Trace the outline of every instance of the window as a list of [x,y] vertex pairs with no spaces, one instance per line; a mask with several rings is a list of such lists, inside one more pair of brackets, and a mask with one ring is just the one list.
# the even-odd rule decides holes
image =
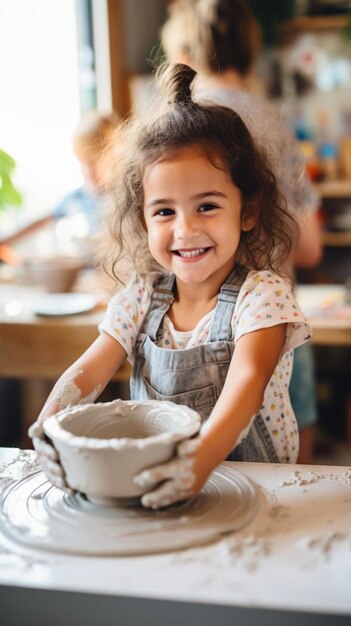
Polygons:
[[15,177],[16,184],[24,197],[24,207],[20,219],[37,216],[50,210],[65,193],[80,185],[82,181],[79,165],[74,156],[71,143],[72,133],[80,117],[81,109],[80,102],[77,40],[76,3],[72,0],[0,0],[0,66],[1,86],[0,109],[0,147],[10,153],[17,162]]

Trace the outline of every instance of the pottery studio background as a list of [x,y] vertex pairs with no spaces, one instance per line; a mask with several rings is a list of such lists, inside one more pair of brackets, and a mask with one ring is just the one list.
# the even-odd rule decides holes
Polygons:
[[[67,213],[48,220],[40,229],[30,230],[22,237],[11,240],[11,236],[33,221],[47,218],[65,196],[84,184],[82,165],[72,145],[72,138],[82,116],[91,110],[123,119],[134,106],[146,106],[153,89],[152,60],[160,54],[159,32],[167,13],[167,0],[3,0],[0,9],[0,63],[2,82],[0,104],[0,176],[10,173],[12,187],[7,196],[0,195],[0,267],[1,297],[0,339],[3,349],[0,355],[0,445],[28,447],[27,426],[35,419],[49,388],[58,375],[93,337],[110,286],[87,263],[86,235],[89,225],[85,214]],[[349,297],[351,270],[351,169],[350,162],[351,122],[350,88],[351,82],[351,54],[350,21],[346,3],[284,2],[279,16],[274,2],[266,2],[264,16],[258,2],[251,1],[263,33],[263,44],[257,69],[256,88],[282,109],[301,144],[309,174],[320,196],[320,221],[323,231],[324,255],[317,267],[298,273],[302,304],[315,329],[313,344],[318,415],[313,461],[347,464],[351,457],[350,347],[351,341]],[[26,260],[34,256],[44,258],[59,256],[84,258],[84,270],[75,276],[74,292],[94,296],[94,301],[70,301],[69,306],[85,306],[83,330],[73,314],[55,322],[46,315],[37,315],[31,306],[28,289],[34,289],[34,301],[43,291],[42,279],[26,272]],[[128,399],[128,371],[124,370],[106,391],[104,399],[108,400],[119,395]]]

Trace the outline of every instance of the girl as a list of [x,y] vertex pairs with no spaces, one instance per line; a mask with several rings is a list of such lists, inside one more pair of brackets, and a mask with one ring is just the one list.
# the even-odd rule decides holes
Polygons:
[[115,190],[116,202],[111,221],[108,255],[115,272],[122,258],[132,253],[136,272],[126,288],[112,298],[100,329],[100,336],[75,364],[66,371],[55,386],[40,416],[30,431],[46,474],[57,486],[65,487],[64,477],[55,450],[44,440],[42,425],[45,418],[68,405],[93,401],[127,357],[132,362],[131,397],[138,400],[150,398],[185,404],[199,412],[204,422],[198,437],[179,444],[175,460],[144,472],[134,479],[143,485],[162,480],[161,486],[143,496],[142,505],[157,508],[189,497],[198,492],[214,468],[226,458],[250,461],[295,462],[298,452],[298,433],[288,394],[288,387],[292,364],[292,350],[310,337],[310,330],[294,299],[289,285],[278,273],[290,250],[295,234],[295,223],[288,215],[265,157],[255,146],[246,126],[233,110],[216,105],[194,103],[190,91],[196,72],[184,65],[176,64],[164,73],[165,97],[147,116],[137,115],[128,122],[117,141]]

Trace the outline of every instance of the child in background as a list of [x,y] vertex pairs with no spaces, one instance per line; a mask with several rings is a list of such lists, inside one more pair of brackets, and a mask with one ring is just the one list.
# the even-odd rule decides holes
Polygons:
[[142,504],[147,507],[159,508],[190,497],[199,491],[213,469],[225,459],[276,462],[295,462],[298,454],[298,432],[288,393],[293,349],[310,338],[310,330],[292,294],[290,284],[278,273],[289,253],[295,233],[295,222],[288,214],[265,156],[258,150],[241,118],[233,110],[214,104],[194,102],[191,91],[196,72],[186,65],[176,64],[163,73],[165,96],[146,113],[136,115],[121,129],[115,143],[115,205],[111,211],[109,236],[105,243],[108,262],[117,276],[119,260],[131,254],[136,271],[127,286],[112,298],[100,327],[100,336],[57,382],[30,433],[47,477],[59,487],[65,488],[64,475],[55,450],[44,438],[42,424],[46,417],[71,404],[93,402],[127,357],[132,363],[131,398],[137,400],[151,399],[168,400],[193,408],[202,416],[203,424],[198,437],[179,443],[176,459],[135,476],[136,482],[146,485],[162,480],[162,485],[142,496]]
[[92,236],[100,226],[100,219],[105,199],[106,173],[103,169],[103,152],[118,123],[118,117],[115,113],[103,114],[95,110],[91,110],[84,113],[73,133],[72,143],[74,152],[80,164],[84,180],[83,185],[65,195],[53,209],[47,214],[26,224],[7,237],[0,239],[0,245],[12,245],[24,238],[32,235],[51,224],[63,218],[71,218],[78,215],[84,216],[84,235]]
[[74,132],[72,141],[74,153],[80,164],[84,180],[84,185],[66,195],[53,211],[53,215],[56,219],[80,212],[85,216],[90,234],[95,234],[100,225],[101,214],[103,209],[105,192],[104,188],[107,184],[104,168],[104,160],[103,156],[105,148],[118,124],[118,118],[115,113],[103,114],[94,110],[86,112],[82,117]]
[[[106,169],[102,169],[104,149],[118,123],[118,116],[114,113],[103,114],[95,110],[91,110],[84,113],[74,131],[72,141],[74,152],[81,166],[83,177],[83,185],[66,194],[50,212],[39,218],[28,220],[10,234],[3,237],[0,231],[0,260],[13,247],[22,256],[38,256],[38,250],[36,237],[38,233],[48,235],[48,251],[65,253],[65,248],[58,243],[57,230],[64,230],[65,235],[69,234],[74,242],[74,251],[82,255],[88,265],[92,262],[95,252],[92,238],[99,229],[104,206],[107,200],[105,187]],[[18,405],[19,381],[0,378],[0,403],[2,410],[0,437],[2,445],[17,445],[20,436],[19,427],[14,427],[14,422],[21,411]],[[49,249],[51,243],[54,236],[54,250]],[[24,240],[24,252],[20,247]]]

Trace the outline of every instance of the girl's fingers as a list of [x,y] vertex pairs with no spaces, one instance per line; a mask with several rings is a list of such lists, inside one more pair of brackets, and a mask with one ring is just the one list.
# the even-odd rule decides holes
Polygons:
[[159,482],[167,479],[172,478],[178,473],[178,459],[165,464],[159,465],[143,471],[134,477],[133,482],[137,485],[141,487],[147,487]]
[[47,442],[43,437],[43,429],[41,424],[37,420],[29,429],[28,433],[32,437],[35,450],[36,451],[42,468],[48,480],[56,487],[70,494],[75,493],[69,487],[64,477],[64,471],[60,463],[58,454],[54,447]]
[[180,442],[177,447],[177,454],[179,458],[185,458],[190,456],[194,454],[198,449],[200,445],[200,439],[198,436],[197,438],[191,439],[187,439],[183,441]]
[[41,464],[44,473],[46,477],[53,485],[59,489],[61,489],[71,495],[75,493],[68,485],[65,479],[61,468],[55,464],[47,460],[41,460]]
[[191,458],[176,459],[166,464],[160,465],[146,470],[135,476],[133,480],[136,485],[145,488],[153,487],[157,483],[168,480],[165,486],[168,484],[174,485],[173,489],[177,488],[180,490],[190,490],[195,481],[195,476],[193,470],[194,459],[190,457]]
[[169,480],[154,491],[153,491],[142,496],[141,501],[142,505],[147,508],[156,509],[168,506],[180,500],[188,499],[191,495],[190,490],[179,489],[174,480]]
[[64,479],[56,476],[48,476],[47,477],[53,485],[61,490],[65,491],[67,494],[72,495],[75,493],[72,489],[70,489]]
[[64,472],[62,466],[58,463],[52,461],[46,457],[42,456],[43,457],[39,457],[39,458],[41,465],[45,471],[48,474],[63,478],[64,476]]
[[33,444],[36,451],[39,456],[43,456],[53,461],[58,461],[59,459],[58,455],[54,447],[41,438],[35,437],[33,439]]
[[48,478],[53,485],[60,489],[65,490],[66,486],[64,479],[58,476],[50,474],[51,473],[46,473],[47,478]]
[[43,436],[43,428],[42,424],[37,421],[30,426],[28,430],[28,434],[32,439],[37,438],[39,438]]

